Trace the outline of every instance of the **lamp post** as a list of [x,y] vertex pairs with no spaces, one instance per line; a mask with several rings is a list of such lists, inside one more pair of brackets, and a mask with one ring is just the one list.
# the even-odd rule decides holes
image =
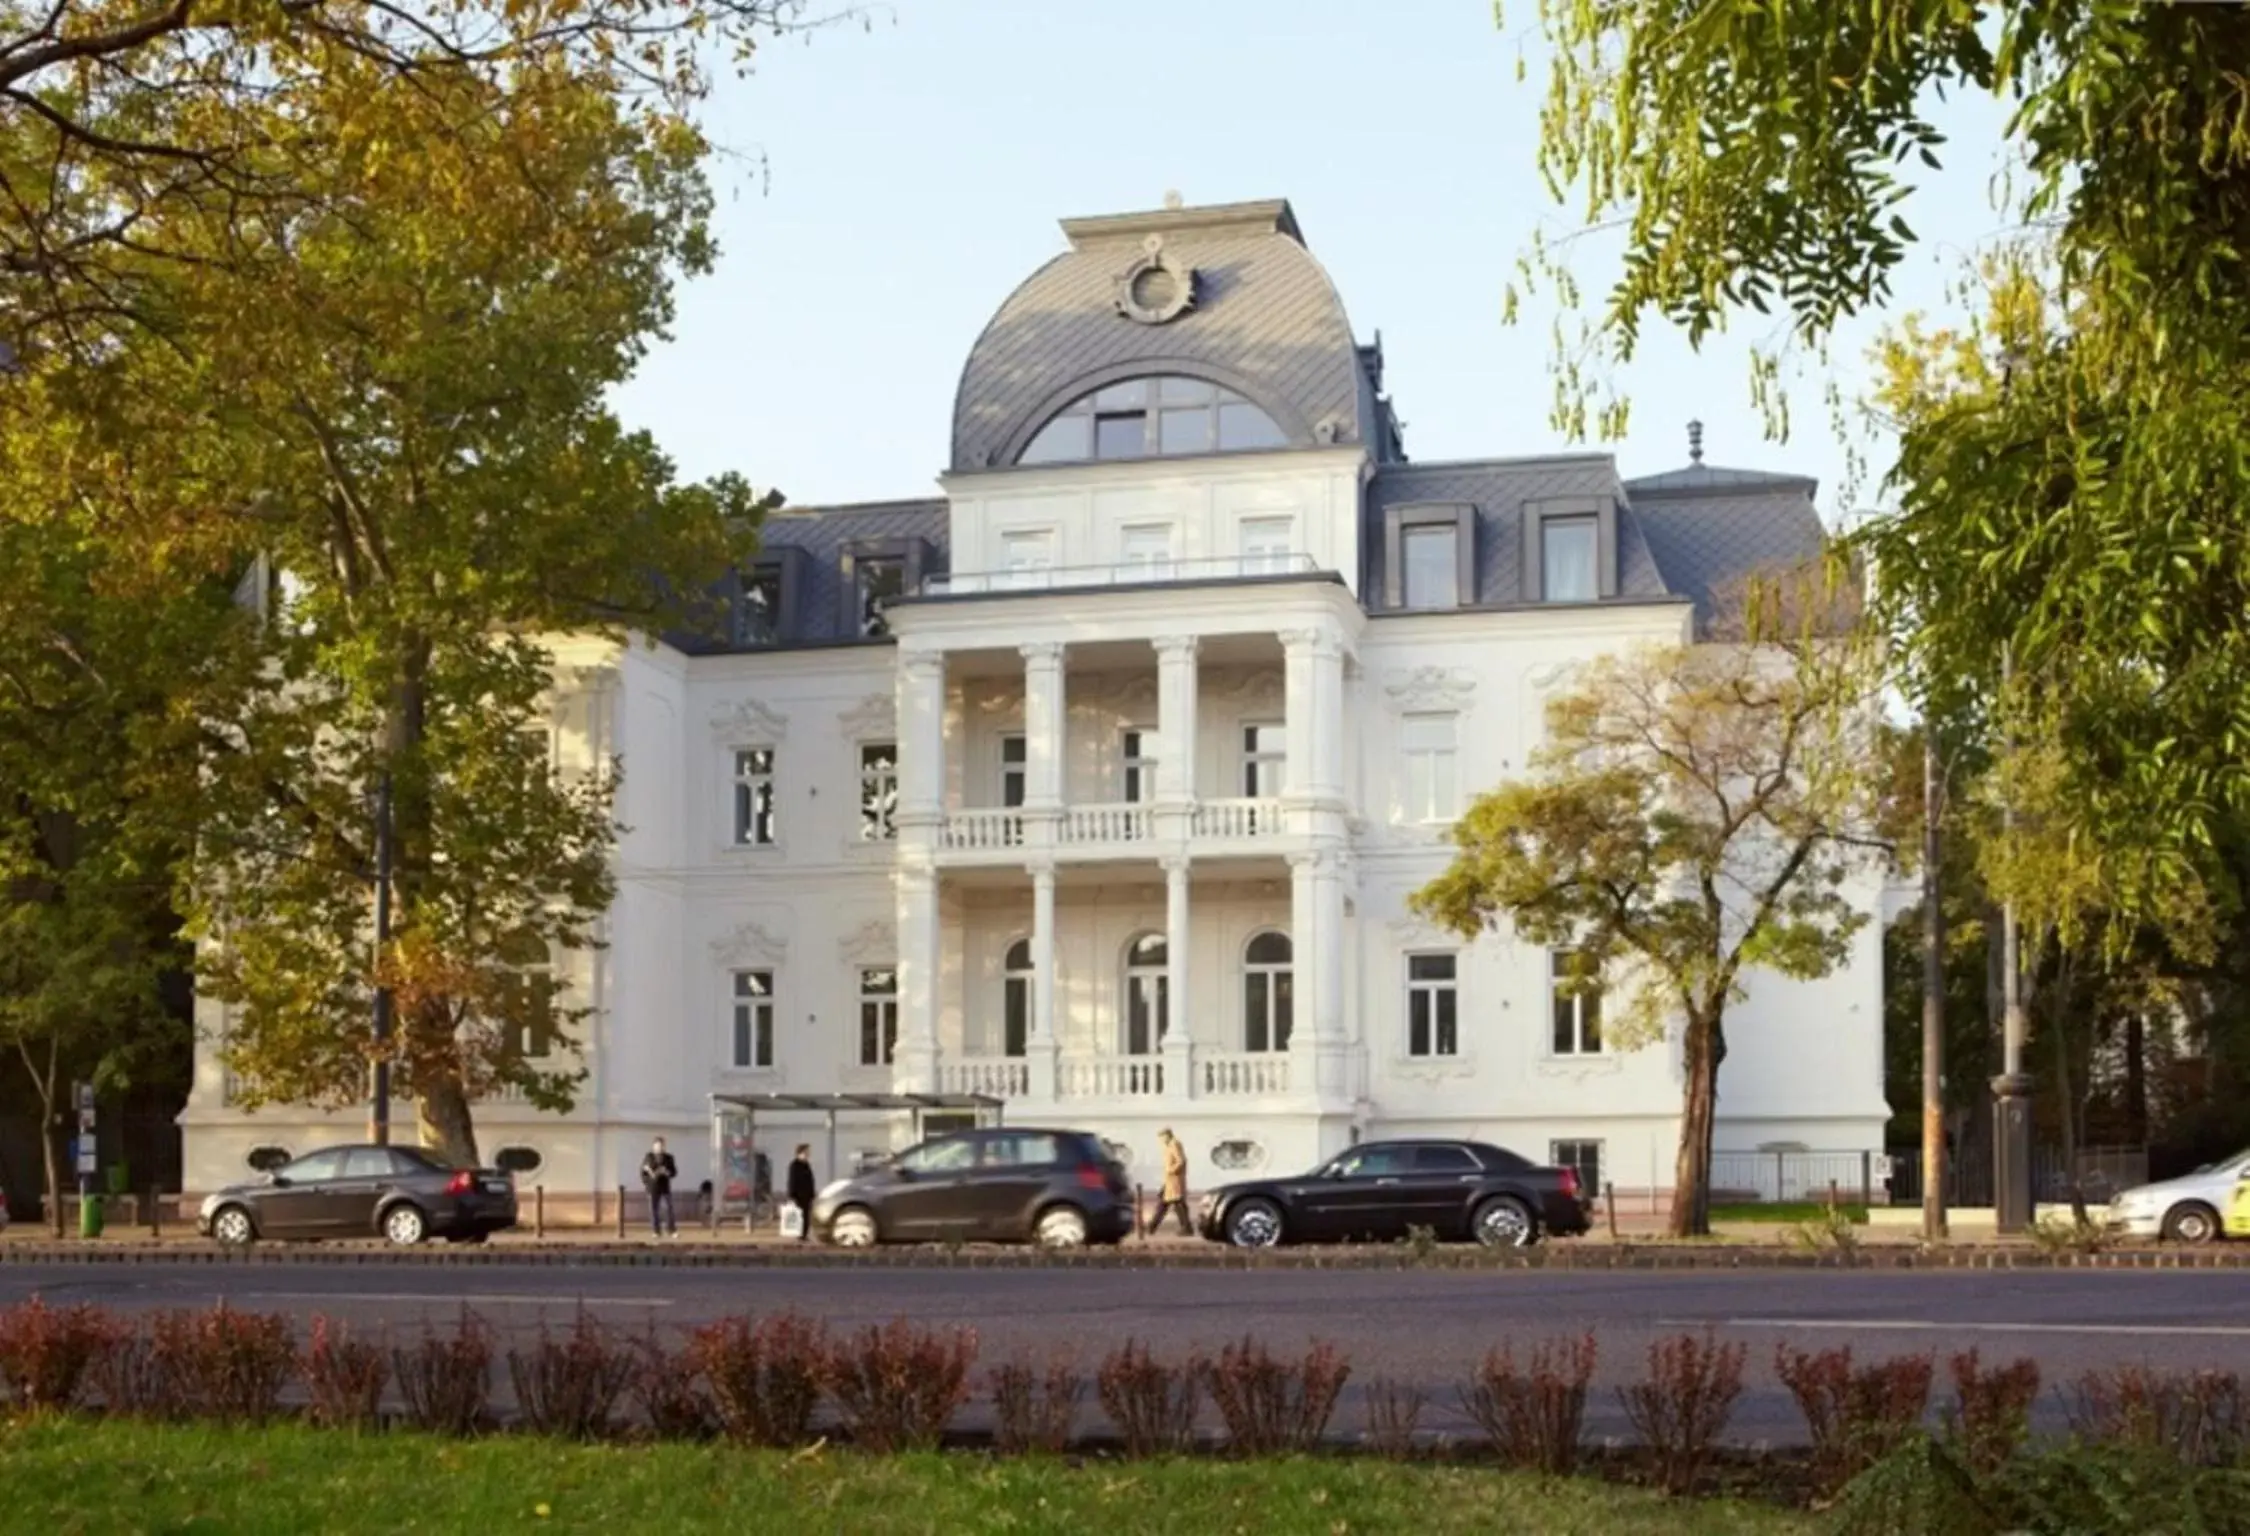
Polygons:
[[1944,1188],[1945,1158],[1944,1107],[1944,1000],[1943,923],[1940,870],[1941,848],[1940,821],[1944,800],[1943,772],[1936,742],[1934,720],[1924,714],[1924,832],[1923,836],[1924,988],[1922,1019],[1922,1093],[1923,1237],[1928,1241],[1942,1241],[1949,1235]]
[[[1995,1218],[2000,1233],[2029,1231],[2034,1209],[2031,1163],[2031,1078],[2024,1072],[2023,1059],[2028,1027],[2021,991],[2020,935],[2015,902],[2010,898],[2002,908],[2003,1070],[1993,1081]],[[2003,802],[2003,836],[2013,836],[2015,815],[2011,795]],[[2003,689],[2012,681],[2012,662],[2007,652],[2003,653]]]
[[373,1064],[368,1139],[378,1147],[390,1144],[391,1088],[389,1046],[392,1030],[392,993],[381,973],[390,936],[392,799],[391,774],[386,765],[378,784],[375,823],[375,860],[374,937],[377,978],[374,992],[372,1029],[375,1055]]

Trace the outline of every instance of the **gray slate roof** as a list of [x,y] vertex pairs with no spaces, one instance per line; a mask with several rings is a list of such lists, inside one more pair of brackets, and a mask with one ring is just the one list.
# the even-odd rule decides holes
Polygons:
[[1667,589],[1695,600],[1700,618],[1709,619],[1719,591],[1728,581],[1760,568],[1790,567],[1821,554],[1826,536],[1813,502],[1818,481],[1805,477],[1697,466],[1625,482],[1625,489]]
[[[936,555],[935,571],[943,571],[948,538],[947,504],[942,498],[858,504],[825,509],[790,509],[768,515],[759,531],[760,563],[782,559],[784,551],[796,550],[795,581],[786,599],[787,645],[797,646],[860,642],[860,637],[845,624],[842,572],[844,549],[854,543],[916,538],[926,541]],[[666,635],[667,643],[689,654],[716,654],[734,649],[730,641],[714,636]]]
[[[1310,445],[1321,422],[1337,423],[1337,443],[1369,442],[1372,404],[1348,319],[1327,273],[1303,246],[1287,202],[1278,201],[1065,221],[1072,248],[1036,271],[1004,301],[971,350],[956,394],[952,468],[969,472],[1012,463],[1023,442],[1056,410],[1090,390],[1121,377],[1175,371],[1211,378],[1262,405],[1297,445]],[[1143,255],[1143,241],[1152,236],[1196,273],[1196,306],[1165,324],[1143,324],[1116,312],[1117,280]]]
[[[1527,502],[1566,497],[1603,496],[1622,499],[1613,457],[1602,455],[1395,465],[1380,468],[1368,492],[1363,523],[1364,594],[1371,598],[1384,591],[1384,513],[1390,506],[1436,502],[1469,503],[1476,508],[1477,591],[1479,604],[1498,606],[1529,601],[1522,565],[1524,507]],[[1668,591],[1630,510],[1621,510],[1617,528],[1619,568],[1617,594],[1621,600],[1664,597]]]

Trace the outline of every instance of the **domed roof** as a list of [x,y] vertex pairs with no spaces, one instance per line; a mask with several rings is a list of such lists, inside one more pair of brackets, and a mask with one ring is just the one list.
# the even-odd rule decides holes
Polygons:
[[1004,301],[970,352],[957,393],[952,450],[953,470],[972,471],[1013,464],[1037,430],[1058,411],[1092,390],[1124,378],[1155,374],[1199,376],[1233,391],[1266,410],[1292,447],[1379,441],[1376,390],[1332,283],[1305,246],[1288,203],[1276,200],[1063,221],[1071,249],[1040,268]]

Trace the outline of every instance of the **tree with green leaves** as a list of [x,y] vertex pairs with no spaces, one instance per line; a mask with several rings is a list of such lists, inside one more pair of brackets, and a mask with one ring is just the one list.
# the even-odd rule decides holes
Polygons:
[[1589,366],[1565,371],[1561,415],[1576,427],[1617,414],[1593,408],[1605,364],[1627,361],[1650,318],[1673,322],[1696,340],[1745,311],[1779,315],[1790,345],[1820,347],[1843,318],[1882,306],[1913,246],[1913,182],[1952,153],[1936,121],[1940,101],[1980,96],[2004,108],[2013,163],[1995,220],[2017,236],[1989,261],[1971,324],[1955,332],[1899,330],[1877,392],[1900,436],[1894,512],[1866,530],[1890,618],[1924,706],[1940,715],[2001,702],[2004,659],[2023,680],[2009,739],[2051,745],[2066,785],[2054,808],[2127,919],[2153,918],[2171,893],[2232,878],[2211,853],[2250,804],[2250,488],[2240,402],[2250,387],[2250,8],[2169,0],[1809,0],[1681,6],[1669,0],[1552,0],[1541,8],[1555,57],[1543,125],[1541,168],[1591,223],[1623,227],[1625,268],[1588,321]]
[[1669,1230],[1680,1236],[1708,1233],[1711,1164],[1729,1007],[1742,998],[1751,971],[1815,979],[1839,966],[1869,914],[1853,902],[1848,882],[1884,852],[1882,778],[1869,762],[1878,671],[1869,650],[1822,624],[1761,631],[1775,638],[1648,648],[1595,660],[1548,708],[1546,740],[1532,753],[1530,774],[1479,796],[1456,825],[1454,863],[1412,899],[1416,912],[1468,938],[1502,924],[1525,944],[1573,950],[1581,961],[1576,986],[1605,992],[1605,1037],[1627,1047],[1678,1038],[1686,1071]]
[[[162,318],[161,339],[131,340],[100,360],[94,385],[39,372],[33,383],[75,406],[66,431],[14,417],[13,458],[37,506],[83,494],[77,435],[108,435],[124,445],[101,484],[130,503],[177,509],[182,546],[228,551],[273,571],[256,666],[219,677],[199,696],[204,812],[183,896],[203,951],[200,984],[232,1011],[225,1055],[243,1100],[344,1104],[365,1094],[370,1063],[369,994],[379,980],[397,995],[397,1026],[386,1056],[418,1103],[424,1141],[463,1163],[476,1158],[472,1102],[505,1086],[545,1108],[567,1107],[577,1073],[535,1047],[569,1044],[584,1004],[567,996],[562,961],[595,945],[611,895],[611,772],[549,773],[545,748],[560,636],[625,638],[707,618],[701,598],[750,547],[758,508],[738,480],[682,487],[650,437],[621,427],[605,401],[671,319],[674,282],[710,264],[703,139],[677,118],[629,110],[606,77],[560,55],[516,58],[500,81],[468,68],[402,74],[383,61],[335,60],[288,103],[314,123],[382,124],[382,132],[288,140],[240,162],[253,173],[273,158],[302,199],[210,216],[193,203],[165,209],[164,251],[138,275]],[[393,813],[392,939],[378,955],[371,941],[377,788],[387,782]]]

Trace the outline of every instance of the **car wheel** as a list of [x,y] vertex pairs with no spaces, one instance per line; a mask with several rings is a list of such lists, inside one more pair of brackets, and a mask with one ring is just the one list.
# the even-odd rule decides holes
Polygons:
[[1511,1247],[1528,1247],[1537,1241],[1537,1226],[1529,1210],[1521,1201],[1509,1196],[1500,1196],[1488,1200],[1477,1208],[1472,1218],[1472,1228],[1479,1243],[1488,1248]]
[[1084,1213],[1072,1206],[1058,1205],[1041,1212],[1036,1221],[1034,1231],[1035,1239],[1041,1247],[1052,1249],[1070,1249],[1084,1246],[1088,1237],[1088,1225]]
[[873,1213],[862,1207],[850,1207],[838,1213],[831,1224],[830,1239],[837,1246],[851,1248],[872,1247],[878,1241],[878,1230]]
[[239,1206],[227,1206],[218,1211],[212,1219],[212,1235],[217,1242],[226,1247],[244,1247],[253,1242],[256,1234],[254,1224],[247,1210]]
[[2165,1237],[2178,1242],[2196,1244],[2211,1242],[2220,1235],[2223,1226],[2214,1208],[2199,1202],[2185,1202],[2172,1208],[2166,1215],[2162,1229]]
[[1269,1248],[1279,1244],[1283,1231],[1281,1211],[1270,1202],[1262,1199],[1250,1199],[1241,1202],[1230,1211],[1225,1222],[1225,1233],[1230,1244],[1242,1248]]
[[427,1219],[418,1207],[403,1203],[392,1208],[383,1218],[382,1231],[385,1238],[395,1246],[412,1247],[422,1243],[428,1234]]

